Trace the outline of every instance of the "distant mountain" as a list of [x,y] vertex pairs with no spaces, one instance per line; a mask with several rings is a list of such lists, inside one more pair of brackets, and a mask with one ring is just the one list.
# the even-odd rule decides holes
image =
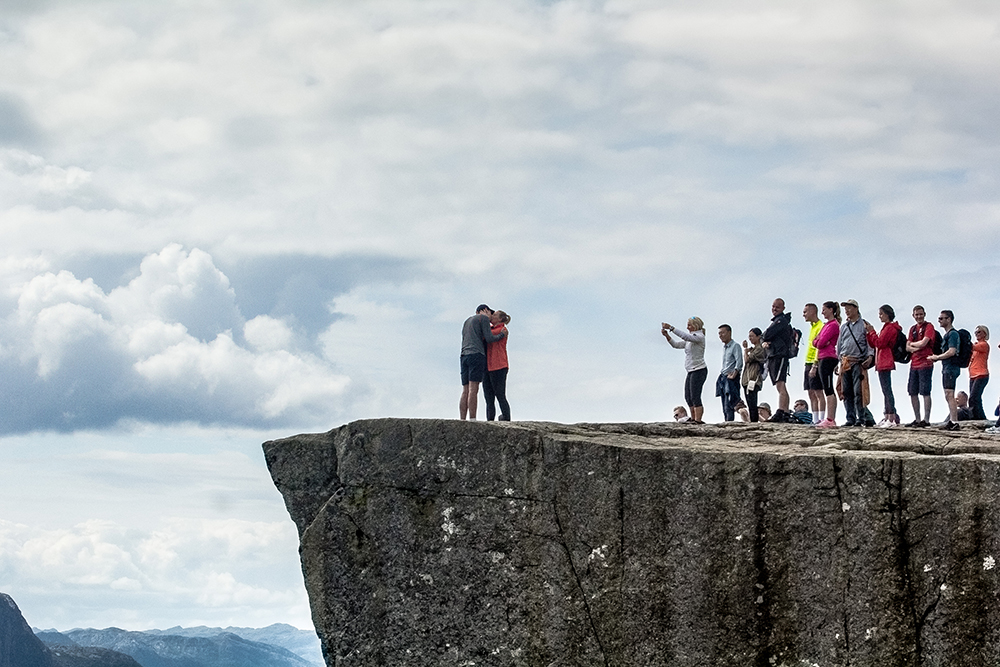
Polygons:
[[194,637],[127,631],[116,628],[110,628],[103,630],[76,630],[60,633],[81,646],[106,648],[131,656],[143,667],[315,667],[312,663],[286,649],[268,644],[247,640],[235,634],[223,632],[212,637]]
[[148,634],[211,638],[223,633],[231,633],[250,641],[264,643],[284,648],[312,663],[317,667],[325,667],[319,639],[313,630],[301,630],[290,625],[279,623],[262,628],[230,627],[223,628],[200,626],[185,628],[178,626],[162,630],[150,630],[144,631]]
[[48,631],[38,630],[33,628],[34,635],[43,642],[47,646],[51,648],[55,646],[79,646],[74,641],[65,635],[55,630],[46,630]]
[[54,645],[50,647],[54,662],[54,667],[142,667],[135,659],[122,653],[103,648],[62,645]]
[[13,599],[0,592],[0,667],[141,667],[138,662],[126,655],[102,648],[90,648],[74,646],[58,633],[52,632],[42,634],[56,636],[50,637],[55,643],[51,649],[32,632]]

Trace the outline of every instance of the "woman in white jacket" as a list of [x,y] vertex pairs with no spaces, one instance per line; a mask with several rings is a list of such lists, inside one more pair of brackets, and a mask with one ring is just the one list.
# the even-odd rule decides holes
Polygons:
[[[685,384],[685,400],[691,410],[691,423],[700,424],[704,423],[702,419],[704,410],[701,398],[702,389],[707,377],[708,371],[704,358],[706,335],[703,320],[697,317],[691,317],[687,323],[687,331],[680,331],[668,323],[662,323],[661,333],[672,347],[685,350],[685,369],[687,373]],[[671,337],[671,332],[681,339],[676,341]]]

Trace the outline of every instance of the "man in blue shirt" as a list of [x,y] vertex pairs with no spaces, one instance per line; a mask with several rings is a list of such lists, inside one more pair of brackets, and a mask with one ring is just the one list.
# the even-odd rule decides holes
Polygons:
[[932,355],[927,358],[933,362],[942,361],[942,379],[946,401],[949,407],[949,419],[940,427],[944,430],[956,430],[960,428],[958,421],[958,409],[955,391],[957,380],[961,370],[958,359],[960,340],[958,332],[953,326],[954,316],[952,310],[942,310],[938,320],[943,329],[942,337],[941,354]]
[[742,418],[745,405],[740,397],[740,378],[743,365],[743,355],[741,347],[732,339],[732,329],[730,325],[724,324],[719,326],[718,335],[724,346],[722,360],[722,364],[716,387],[716,395],[721,397],[725,421],[730,422],[735,420],[735,412],[739,409]]

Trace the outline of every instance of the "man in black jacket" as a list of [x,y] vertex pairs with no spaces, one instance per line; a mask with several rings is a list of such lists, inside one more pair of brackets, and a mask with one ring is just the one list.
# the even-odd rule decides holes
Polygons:
[[773,316],[770,324],[762,336],[763,346],[767,351],[768,374],[778,393],[778,409],[770,421],[785,421],[788,414],[790,398],[786,386],[788,367],[788,360],[791,355],[793,344],[793,331],[790,324],[791,314],[784,312],[785,306],[783,299],[778,298],[773,301],[771,310]]

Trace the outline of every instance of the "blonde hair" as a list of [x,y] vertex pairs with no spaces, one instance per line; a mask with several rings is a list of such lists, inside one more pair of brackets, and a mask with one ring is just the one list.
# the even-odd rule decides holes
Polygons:
[[501,310],[497,310],[495,313],[499,321],[504,324],[508,324],[511,319],[508,314]]
[[690,317],[689,321],[694,323],[696,327],[695,331],[696,330],[705,331],[704,327],[704,323],[702,319],[698,317]]
[[982,330],[984,333],[986,341],[987,340],[989,340],[989,336],[990,336],[988,327],[985,325],[978,325],[975,330]]

